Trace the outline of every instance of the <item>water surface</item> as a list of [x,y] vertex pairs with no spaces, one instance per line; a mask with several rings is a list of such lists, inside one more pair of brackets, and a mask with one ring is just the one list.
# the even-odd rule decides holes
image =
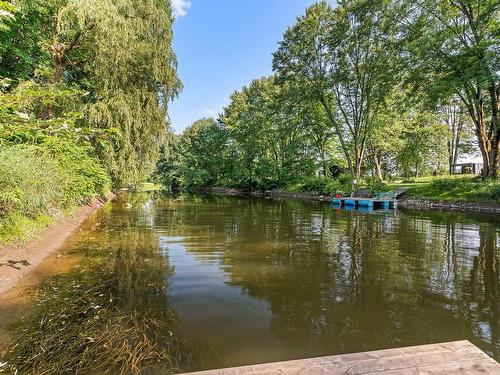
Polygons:
[[[186,342],[183,350],[193,353],[181,365],[182,370],[204,369],[456,340],[467,339],[500,360],[500,287],[499,264],[500,221],[498,216],[399,210],[365,212],[334,209],[329,204],[286,200],[280,201],[228,197],[172,196],[149,194],[124,195],[98,214],[66,243],[66,254],[92,257],[97,248],[117,255],[113,267],[120,276],[120,288],[113,288],[123,301],[118,308],[146,311],[169,307],[176,312],[175,336]],[[158,283],[165,285],[165,290],[158,290]]]

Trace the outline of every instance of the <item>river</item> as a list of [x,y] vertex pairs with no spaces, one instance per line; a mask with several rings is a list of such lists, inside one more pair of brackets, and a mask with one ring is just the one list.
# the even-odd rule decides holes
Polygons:
[[[230,197],[184,196],[173,197],[155,192],[122,195],[92,217],[68,240],[60,253],[72,266],[60,272],[45,271],[39,286],[29,286],[26,307],[33,298],[40,304],[32,308],[5,305],[0,311],[9,324],[0,324],[4,337],[19,339],[19,330],[28,327],[33,337],[27,337],[24,351],[15,353],[18,363],[26,363],[26,351],[33,355],[42,337],[50,337],[51,344],[69,342],[83,335],[91,342],[98,340],[99,331],[116,329],[116,322],[82,332],[85,320],[78,320],[77,327],[67,328],[66,316],[88,316],[89,312],[74,314],[79,307],[98,312],[106,305],[112,313],[101,313],[96,320],[128,312],[141,317],[145,314],[166,326],[147,323],[149,340],[161,346],[168,335],[176,338],[175,351],[181,351],[173,366],[182,370],[205,369],[467,339],[500,361],[500,218],[496,215],[401,210],[365,211],[337,209],[325,203],[290,200],[271,200]],[[106,279],[105,292],[95,293],[95,300],[89,299],[90,287],[82,292],[86,302],[70,308],[73,298],[65,289],[76,290],[101,278]],[[63,321],[63,329],[41,328],[38,319],[53,314]],[[57,316],[62,306],[71,312]],[[104,263],[93,263],[94,258],[105,259]]]

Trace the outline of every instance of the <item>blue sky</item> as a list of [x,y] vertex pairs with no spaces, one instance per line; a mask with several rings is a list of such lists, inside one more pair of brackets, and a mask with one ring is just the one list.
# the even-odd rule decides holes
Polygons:
[[184,84],[184,90],[174,102],[170,103],[169,113],[173,128],[178,133],[197,119],[211,116],[216,118],[226,104],[231,93],[250,83],[252,79],[271,74],[272,54],[276,49],[286,28],[294,23],[297,16],[302,15],[307,7],[315,2],[313,0],[172,0],[177,18],[174,25],[174,39],[173,46],[179,62],[178,73]]

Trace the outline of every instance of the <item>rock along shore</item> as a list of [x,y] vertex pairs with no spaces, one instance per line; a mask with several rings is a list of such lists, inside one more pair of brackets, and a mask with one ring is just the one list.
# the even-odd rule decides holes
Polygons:
[[[500,205],[492,203],[463,202],[437,201],[420,198],[403,198],[398,200],[398,207],[412,209],[438,210],[447,211],[470,212],[477,212],[500,213]],[[316,195],[308,193],[299,193],[285,192],[277,190],[255,191],[233,188],[216,187],[203,190],[204,193],[224,195],[254,197],[276,199],[295,199],[319,201],[331,202],[332,196],[325,195]]]

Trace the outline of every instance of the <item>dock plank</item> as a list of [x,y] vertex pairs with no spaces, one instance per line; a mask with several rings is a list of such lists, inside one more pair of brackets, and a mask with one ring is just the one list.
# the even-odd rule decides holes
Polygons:
[[394,374],[399,375],[473,374],[483,374],[500,375],[500,364],[469,342],[465,340],[443,343],[365,352],[304,359],[221,369],[195,372],[189,373],[189,375],[297,375],[345,375],[350,374],[367,375],[372,374],[383,375]]

